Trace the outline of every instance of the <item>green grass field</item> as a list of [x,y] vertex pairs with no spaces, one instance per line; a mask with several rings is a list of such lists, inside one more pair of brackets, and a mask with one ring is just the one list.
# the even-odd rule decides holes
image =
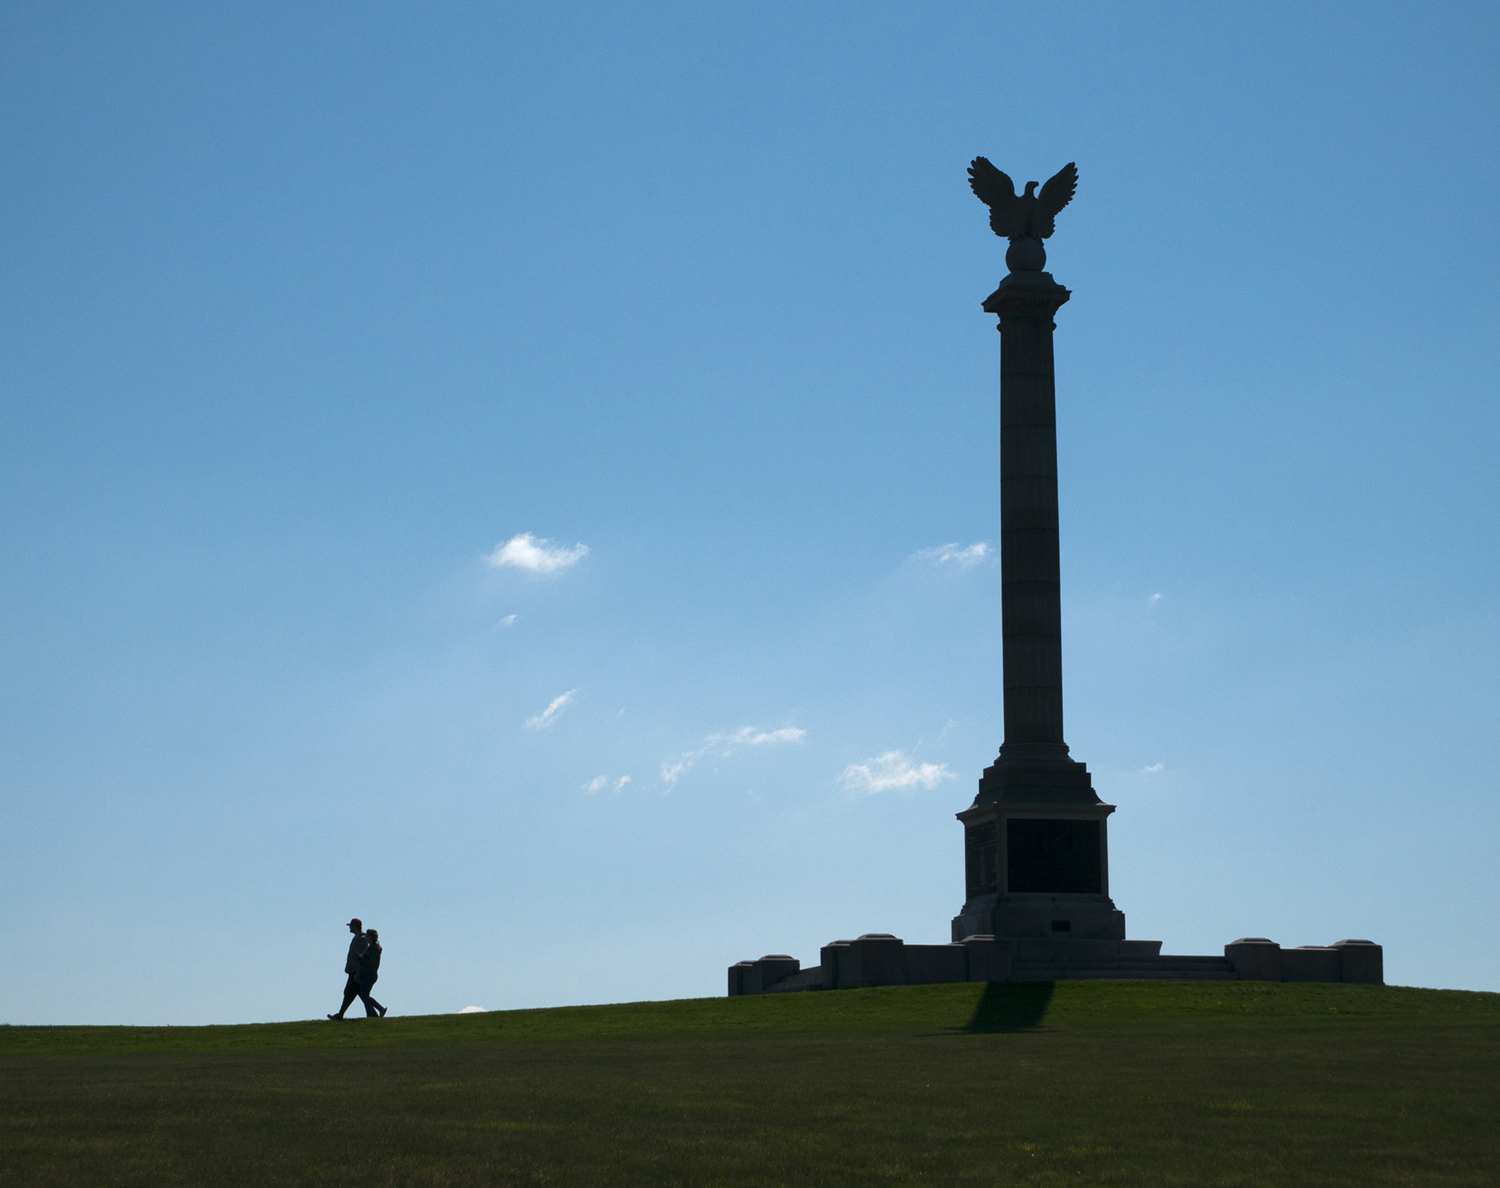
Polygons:
[[1246,983],[1067,982],[1053,985],[955,985],[397,1019],[196,1028],[0,1028],[0,1185],[592,1185],[596,1184],[1467,1185],[1500,1185],[1500,995],[1383,987]]

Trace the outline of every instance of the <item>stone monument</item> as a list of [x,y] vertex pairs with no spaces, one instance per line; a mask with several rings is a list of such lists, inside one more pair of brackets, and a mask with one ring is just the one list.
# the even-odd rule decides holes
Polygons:
[[1085,765],[1071,757],[1063,729],[1059,532],[1053,336],[1055,315],[1071,294],[1047,272],[1044,242],[1076,191],[1078,174],[1071,162],[1042,186],[1030,181],[1019,196],[1011,179],[982,156],[969,166],[970,188],[989,207],[991,230],[1008,240],[1007,275],[982,306],[998,318],[1001,337],[1000,450],[1004,739],[995,762],[983,772],[973,804],[956,815],[964,827],[964,905],[951,924],[951,944],[909,945],[889,934],[869,934],[823,946],[819,964],[804,970],[796,959],[780,953],[729,967],[729,994],[851,988],[888,984],[1098,977],[1383,982],[1381,946],[1356,940],[1284,950],[1266,938],[1243,938],[1225,946],[1224,956],[1162,956],[1160,941],[1126,940],[1124,916],[1109,897],[1107,818],[1115,809],[1098,798]]
[[984,771],[974,803],[958,816],[965,826],[965,905],[951,925],[955,942],[969,935],[1124,940],[1124,920],[1108,896],[1107,817],[1115,810],[1097,797],[1085,765],[1071,758],[1064,738],[1056,424],[1053,349],[1054,315],[1071,294],[1045,271],[1044,240],[1053,234],[1055,216],[1070,202],[1078,186],[1076,165],[1069,163],[1034,194],[1035,181],[1018,197],[1011,179],[981,156],[969,168],[971,188],[990,209],[991,229],[1010,240],[1006,258],[1010,272],[982,307],[998,317],[1001,336],[1001,418],[1000,441],[1004,740],[995,763]]

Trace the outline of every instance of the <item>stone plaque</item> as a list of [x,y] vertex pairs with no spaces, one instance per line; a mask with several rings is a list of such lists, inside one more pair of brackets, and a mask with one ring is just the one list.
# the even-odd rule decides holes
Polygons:
[[967,826],[965,832],[967,897],[971,899],[979,895],[993,893],[997,890],[996,823],[992,820],[977,825]]
[[1100,822],[1096,820],[1012,819],[1007,822],[1008,890],[1012,892],[1070,893],[1101,894],[1101,841]]

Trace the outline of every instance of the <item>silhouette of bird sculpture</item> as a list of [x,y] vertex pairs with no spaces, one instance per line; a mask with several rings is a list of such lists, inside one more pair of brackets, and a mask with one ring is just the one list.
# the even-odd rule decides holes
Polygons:
[[[1045,254],[1040,241],[1053,235],[1055,215],[1071,202],[1077,187],[1076,163],[1069,163],[1036,191],[1039,183],[1032,181],[1026,183],[1024,195],[1017,196],[1013,180],[982,155],[974,159],[968,170],[972,191],[990,208],[990,225],[995,234],[1008,239],[1013,249],[1006,254],[1008,264],[1028,271],[1040,269],[1045,263]],[[1026,240],[1034,241],[1034,248],[1024,244]]]

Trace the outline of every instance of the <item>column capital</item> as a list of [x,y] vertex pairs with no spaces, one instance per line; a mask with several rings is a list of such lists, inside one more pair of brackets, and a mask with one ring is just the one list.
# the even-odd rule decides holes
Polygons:
[[1070,291],[1055,281],[1049,272],[1013,271],[1002,280],[999,286],[983,303],[981,308],[1004,319],[1008,317],[1049,317],[1071,297]]

